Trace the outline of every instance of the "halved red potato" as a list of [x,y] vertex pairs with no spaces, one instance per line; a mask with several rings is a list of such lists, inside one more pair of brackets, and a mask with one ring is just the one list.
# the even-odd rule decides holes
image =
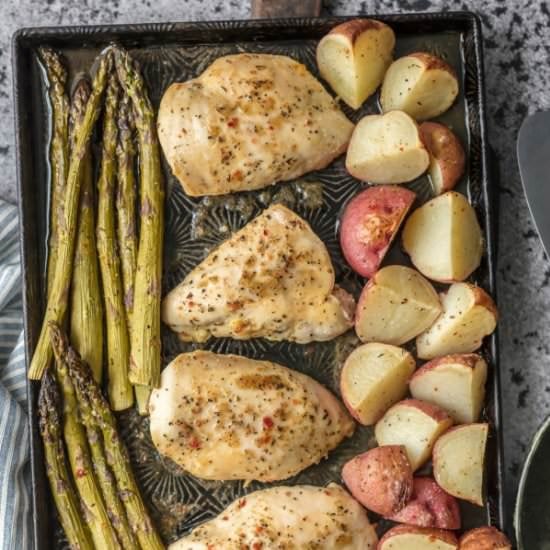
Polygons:
[[353,458],[344,465],[342,472],[343,480],[355,499],[368,509],[384,516],[390,516],[400,511],[410,499],[413,487],[413,475],[404,448],[400,446],[383,446],[374,448]]
[[392,111],[382,115],[368,115],[362,118],[356,126],[352,135],[347,152],[346,161],[346,167],[350,174],[361,180],[377,184],[395,184],[408,182],[414,180],[426,171],[430,162],[429,154],[421,138],[417,123],[408,115],[401,111]]
[[484,337],[492,333],[496,327],[498,316],[498,311],[491,297],[480,287],[467,283],[453,283],[441,297],[443,312],[435,321],[431,327],[417,337],[416,342],[418,358],[429,359],[451,354],[470,353],[480,348]]
[[458,80],[454,69],[447,63],[434,55],[424,52],[415,52],[398,59],[391,64],[385,75],[381,91],[380,103],[384,112],[398,109],[404,111],[417,120],[425,120],[436,117],[449,109],[454,102],[459,92]]
[[378,343],[369,343],[358,347],[350,354],[346,360],[341,373],[340,386],[344,403],[354,418],[364,425],[372,425],[384,414],[389,407],[404,397],[407,391],[408,382],[416,367],[414,359],[408,351],[395,346]]
[[480,264],[483,252],[483,240],[480,226],[474,210],[464,195],[450,191],[427,202],[413,212],[405,224],[403,231],[403,246],[415,267],[425,276],[433,280],[447,283],[465,280]]
[[428,172],[434,193],[439,195],[454,188],[464,173],[465,165],[465,153],[461,143],[457,136],[446,126],[442,124],[434,122],[425,122],[420,125],[420,133],[423,141],[430,155],[430,164]]
[[441,529],[425,528],[407,525],[398,525],[387,532],[378,543],[377,550],[458,550],[458,541],[455,535],[451,532]]
[[411,468],[415,471],[430,459],[435,441],[453,425],[453,420],[443,409],[417,399],[405,399],[392,406],[377,423],[375,427],[375,436],[379,445],[401,445],[405,447]]
[[347,206],[341,219],[340,232],[340,244],[345,258],[354,271],[365,277],[371,278],[379,267],[402,222],[415,199],[415,193],[402,187],[381,185],[367,188],[354,197]]
[[317,48],[317,62],[320,74],[326,80],[337,95],[353,109],[358,109],[367,98],[374,93],[382,81],[386,70],[391,63],[395,41],[395,36],[391,28],[382,22],[371,19],[355,19],[343,23],[335,27],[325,36],[320,41]]
[[487,373],[487,364],[483,358],[476,354],[455,354],[437,358],[425,364],[414,373],[409,384],[410,391],[413,397],[438,406],[447,411],[457,423],[470,423],[477,422],[484,402]]
[[460,511],[457,500],[452,496],[446,493],[432,478],[424,477],[414,478],[412,497],[408,504],[399,512],[390,517],[391,521],[422,527],[433,527],[441,529],[458,530],[461,526],[461,520]]
[[459,543],[459,550],[512,550],[512,545],[508,538],[504,534],[494,527],[490,526],[485,526],[470,530],[461,537]]
[[431,326],[441,313],[441,305],[437,294],[430,282],[415,270],[408,267],[397,265],[390,265],[382,268],[372,277],[364,288],[358,301],[356,310],[355,327],[358,337],[365,342],[382,342],[395,345],[401,345],[410,340]]
[[433,449],[433,471],[436,482],[448,493],[454,496],[468,501],[479,506],[483,506],[483,477],[486,447],[489,428],[487,423],[477,423],[458,426],[449,430],[438,439]]

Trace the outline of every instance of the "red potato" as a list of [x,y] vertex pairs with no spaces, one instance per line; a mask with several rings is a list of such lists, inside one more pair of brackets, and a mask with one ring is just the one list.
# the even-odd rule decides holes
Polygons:
[[447,411],[457,423],[470,423],[477,422],[483,406],[487,373],[487,364],[483,358],[476,354],[455,354],[437,358],[425,364],[414,373],[409,383],[409,387],[413,397],[436,405]]
[[436,440],[453,425],[453,421],[449,414],[442,409],[429,403],[414,399],[406,399],[392,406],[377,423],[375,427],[375,436],[379,445],[403,445],[406,450],[412,469],[416,470],[429,460]]
[[422,477],[414,478],[413,493],[410,501],[402,510],[388,519],[396,522],[423,527],[432,527],[453,530],[460,529],[461,525],[460,511],[457,500],[442,489],[437,484],[432,478]]
[[398,525],[387,532],[378,543],[377,550],[458,550],[458,541],[455,535],[451,532],[440,529],[427,528],[405,525]]
[[354,197],[347,206],[342,217],[340,231],[340,244],[345,258],[354,271],[365,277],[371,278],[378,269],[384,257],[396,235],[400,226],[416,197],[415,193],[405,188],[388,185],[367,188]]
[[384,516],[392,516],[401,510],[408,502],[412,493],[413,485],[413,476],[404,447],[400,446],[380,446],[355,457],[344,465],[342,472],[343,480],[353,496],[368,509]]
[[482,507],[484,503],[483,492],[483,479],[486,448],[489,426],[485,422],[475,424],[467,424],[452,428],[439,438],[433,449],[433,468],[434,478],[441,488],[451,495],[468,501]]
[[460,538],[459,545],[459,550],[512,550],[511,542],[508,539],[504,534],[494,527],[488,526],[484,526],[468,531]]
[[346,360],[341,373],[340,386],[344,403],[354,418],[364,425],[372,425],[379,420],[389,407],[404,397],[407,391],[408,382],[416,366],[414,358],[408,351],[395,346],[372,342],[358,347],[350,354]]
[[430,163],[428,171],[435,195],[439,195],[454,188],[464,173],[465,163],[465,155],[464,150],[457,136],[447,127],[442,124],[433,122],[425,122],[420,125],[420,135],[430,155]]

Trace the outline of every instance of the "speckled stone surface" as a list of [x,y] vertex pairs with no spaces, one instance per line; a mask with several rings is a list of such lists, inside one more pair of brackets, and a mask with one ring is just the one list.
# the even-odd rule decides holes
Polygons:
[[[497,157],[500,171],[499,191],[500,203],[498,272],[498,300],[502,316],[499,329],[504,417],[507,507],[511,517],[518,477],[528,444],[536,428],[550,412],[550,263],[544,254],[529,216],[521,188],[515,154],[516,135],[522,119],[529,113],[550,107],[550,3],[531,0],[444,1],[434,0],[401,1],[379,0],[325,0],[325,12],[335,14],[369,14],[402,11],[465,10],[471,9],[480,13],[483,23],[487,85],[489,136]],[[10,62],[10,37],[17,28],[25,26],[242,18],[249,16],[249,2],[233,0],[84,0],[80,2],[57,0],[3,0],[0,4],[0,154],[0,196],[15,201],[15,181]]]

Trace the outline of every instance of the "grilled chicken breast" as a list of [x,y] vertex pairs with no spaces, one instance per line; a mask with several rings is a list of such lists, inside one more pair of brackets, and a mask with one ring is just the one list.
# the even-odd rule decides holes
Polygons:
[[209,254],[207,258],[187,275],[181,284],[169,293],[163,301],[162,318],[183,340],[203,342],[211,336],[244,339],[263,337],[272,340],[289,340],[301,343],[330,340],[346,331],[353,325],[354,298],[343,290],[335,287],[335,276],[328,250],[303,219],[282,205],[273,205]]
[[217,480],[246,480],[273,481],[286,479],[320,460],[354,430],[354,423],[343,407],[331,393],[311,378],[277,364],[233,355],[221,355],[206,351],[180,354],[161,374],[161,387],[152,392],[150,403],[150,427],[153,441],[160,453],[169,457],[191,474],[204,479]]
[[323,87],[308,71],[305,66],[285,56],[261,54],[239,54],[219,58],[198,78],[182,83],[171,84],[162,98],[158,115],[158,134],[163,151],[174,174],[182,184],[186,193],[191,196],[218,195],[237,191],[259,189],[279,181],[290,180],[310,171],[323,168],[346,150],[354,126],[339,109],[336,103]]
[[378,540],[374,528],[369,522],[366,512],[346,491],[336,484],[330,484],[327,488],[311,486],[276,487],[254,492],[234,502],[216,518],[198,527],[189,534],[171,545],[168,550],[240,550],[244,549],[281,550],[375,550]]

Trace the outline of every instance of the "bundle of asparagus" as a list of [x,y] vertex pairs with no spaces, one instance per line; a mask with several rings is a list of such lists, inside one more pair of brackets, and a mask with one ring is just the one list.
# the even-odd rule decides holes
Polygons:
[[[39,52],[48,80],[53,119],[51,150],[52,179],[47,306],[39,339],[29,370],[30,379],[42,379],[39,410],[48,476],[60,519],[71,547],[139,550],[163,548],[145,508],[131,470],[128,454],[118,435],[112,410],[123,410],[133,404],[133,382],[140,413],[146,413],[149,394],[160,378],[160,296],[163,222],[163,194],[158,144],[153,111],[138,70],[126,52],[111,46],[100,55],[91,90],[86,80],[78,81],[70,108],[66,92],[67,74],[58,55],[48,48]],[[103,115],[101,157],[95,202],[90,139],[102,109]],[[109,407],[98,384],[102,378],[104,333],[106,338]],[[138,238],[136,215],[138,198],[134,164],[138,156],[140,169],[140,229]],[[60,327],[66,324],[69,311],[71,340],[77,351],[73,350]],[[138,137],[137,151],[133,143],[134,129]],[[56,367],[50,367],[54,351]]]
[[[57,371],[63,381],[64,388],[70,388],[68,395],[74,394],[80,419],[86,427],[89,445],[81,446],[81,455],[83,462],[92,458],[95,466],[95,475],[102,490],[104,500],[111,522],[103,527],[104,538],[113,529],[118,537],[115,541],[99,543],[94,537],[96,548],[117,548],[151,550],[164,549],[163,544],[155,530],[142,499],[133,475],[127,451],[117,431],[115,418],[99,387],[95,381],[89,368],[70,345],[66,336],[56,324],[52,323],[49,328],[52,346],[55,353]],[[80,475],[81,471],[73,467],[73,477]],[[57,489],[52,483],[52,491],[56,493]],[[69,443],[66,438],[67,448]]]

